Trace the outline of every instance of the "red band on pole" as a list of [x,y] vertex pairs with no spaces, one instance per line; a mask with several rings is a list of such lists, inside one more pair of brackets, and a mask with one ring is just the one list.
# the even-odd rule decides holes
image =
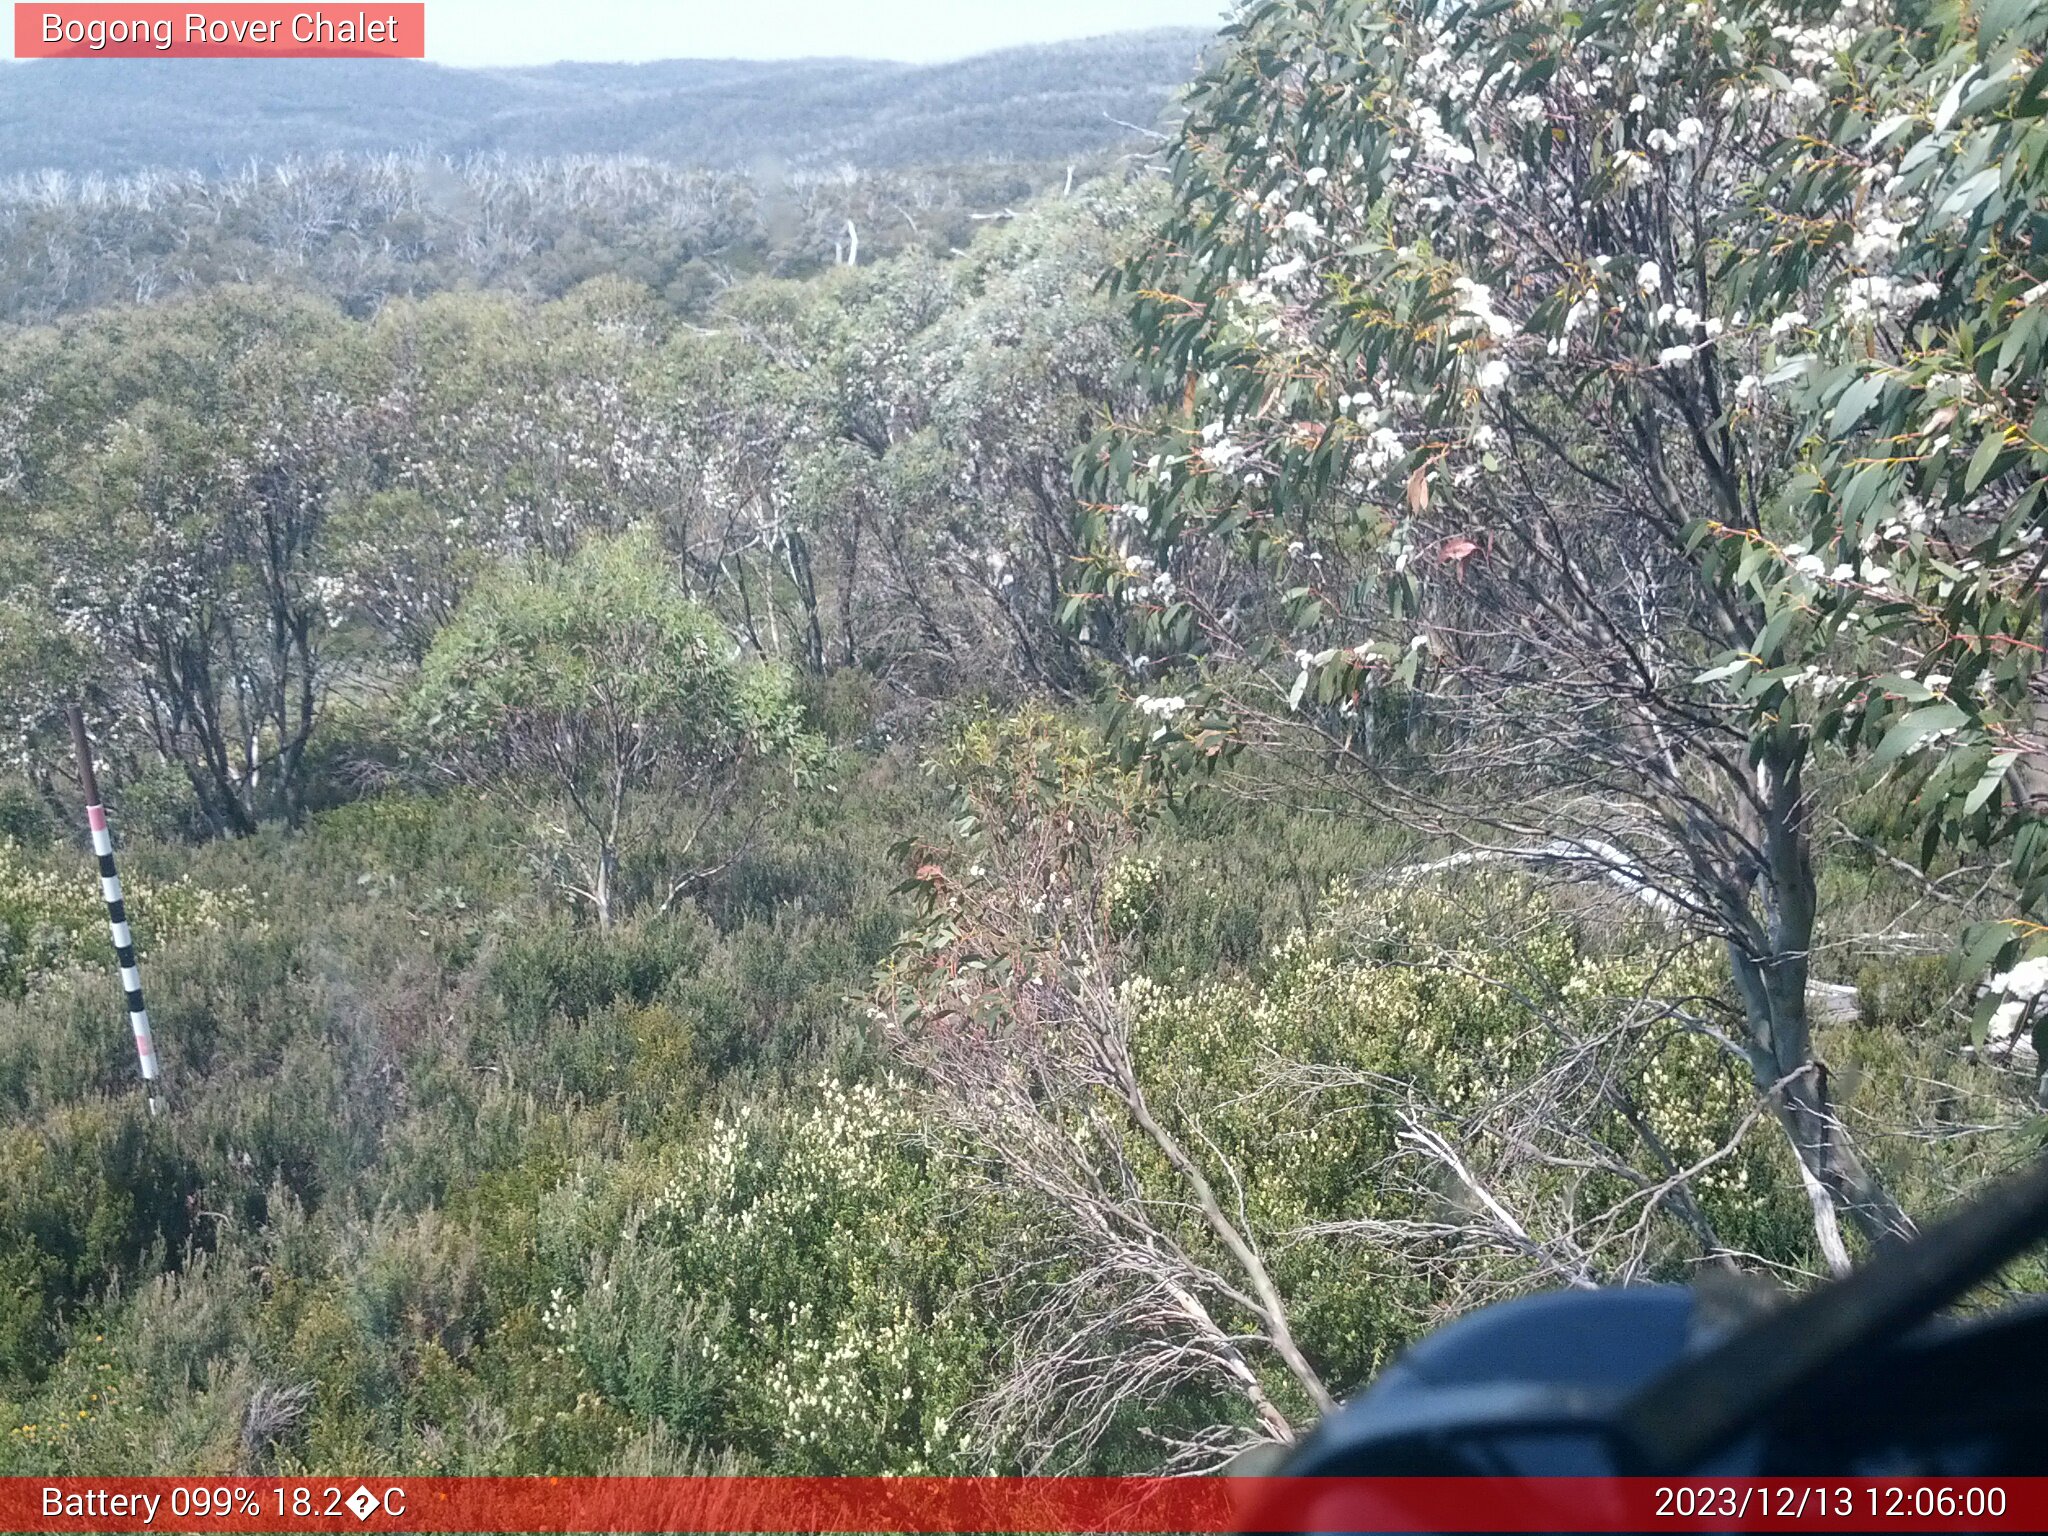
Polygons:
[[[160,1066],[155,1049],[151,1025],[141,986],[140,971],[115,860],[109,826],[100,798],[90,739],[80,707],[71,704],[66,710],[102,893],[141,1076],[151,1090],[160,1078]],[[152,1090],[148,1100],[152,1115],[161,1112],[162,1100]]]

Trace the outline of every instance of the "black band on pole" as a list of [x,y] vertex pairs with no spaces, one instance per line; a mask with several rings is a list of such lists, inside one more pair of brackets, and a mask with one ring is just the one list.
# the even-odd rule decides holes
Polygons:
[[142,1077],[150,1091],[149,1103],[152,1114],[161,1112],[161,1101],[155,1092],[160,1070],[117,869],[113,854],[110,831],[100,798],[90,744],[80,708],[72,704],[66,709],[81,786],[116,958]]

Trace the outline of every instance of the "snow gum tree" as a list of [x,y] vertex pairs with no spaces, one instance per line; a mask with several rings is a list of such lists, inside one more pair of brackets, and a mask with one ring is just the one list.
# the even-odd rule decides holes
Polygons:
[[1824,104],[1773,164],[1768,193],[1780,210],[1775,240],[1752,239],[1737,269],[1756,306],[1774,308],[1794,345],[1768,377],[1804,415],[1803,463],[1784,485],[1782,514],[1764,531],[1716,525],[1715,554],[1769,613],[1779,649],[1730,650],[1713,671],[1761,724],[1791,692],[1817,735],[1866,752],[1908,789],[1928,859],[1946,842],[2009,851],[2016,916],[1971,933],[1965,970],[2003,969],[1983,996],[1976,1027],[2011,1042],[2048,986],[2038,909],[2048,882],[2041,813],[2048,804],[2048,739],[2042,731],[2040,578],[2048,516],[2048,427],[2040,384],[2048,334],[2048,254],[2043,251],[2042,199],[2048,191],[2048,17],[2036,6],[1992,3],[1906,6],[1893,26],[1865,28],[1826,60]]
[[647,833],[642,803],[659,783],[701,818],[686,847],[730,799],[749,763],[771,758],[801,767],[808,754],[789,680],[778,668],[740,663],[735,645],[714,618],[682,596],[651,538],[591,539],[564,561],[539,558],[505,568],[480,582],[427,653],[413,703],[415,733],[445,772],[501,791],[530,810],[560,851],[560,888],[591,908],[601,928],[610,928],[619,909],[621,856],[633,838]]
[[[304,816],[308,747],[333,685],[338,643],[328,528],[338,512],[360,497],[371,471],[370,426],[362,403],[375,367],[336,314],[317,302],[237,290],[186,305],[76,329],[69,350],[55,353],[11,449],[14,471],[0,497],[29,533],[26,578],[42,596],[23,622],[61,632],[93,682],[92,711],[103,734],[138,747],[187,778],[202,822],[217,833],[249,834],[265,815]],[[35,706],[44,736],[57,699],[46,690]]]
[[1379,808],[1472,843],[1483,857],[1527,857],[1615,883],[1725,945],[1736,1000],[1723,1036],[1775,1110],[1805,1175],[1822,1249],[1843,1266],[1842,1216],[1869,1241],[1911,1226],[1836,1118],[1809,1019],[1809,963],[1820,919],[1813,861],[1824,823],[1812,700],[1829,636],[1808,611],[1773,602],[1723,541],[1776,542],[1809,445],[1811,410],[1802,396],[1818,316],[1858,303],[1868,325],[1893,327],[1935,296],[1933,278],[1866,269],[1872,249],[1808,221],[1813,174],[1789,167],[1843,111],[1838,100],[1864,52],[1902,34],[1863,6],[1661,0],[1569,6],[1544,0],[1268,0],[1243,11],[1195,92],[1171,160],[1176,212],[1119,276],[1166,412],[1104,433],[1081,463],[1091,559],[1066,617],[1128,673],[1127,750],[1162,772],[1217,768],[1245,745],[1309,744]]

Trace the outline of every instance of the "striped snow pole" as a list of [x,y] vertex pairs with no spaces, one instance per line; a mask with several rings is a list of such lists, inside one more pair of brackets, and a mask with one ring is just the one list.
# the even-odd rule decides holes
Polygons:
[[123,894],[114,859],[107,819],[100,799],[89,741],[80,708],[71,705],[67,711],[91,836],[142,1077],[151,1090],[149,1102],[152,1115],[161,1111],[161,1102],[153,1090],[161,1075],[149,1018],[143,996],[132,934],[126,915]]

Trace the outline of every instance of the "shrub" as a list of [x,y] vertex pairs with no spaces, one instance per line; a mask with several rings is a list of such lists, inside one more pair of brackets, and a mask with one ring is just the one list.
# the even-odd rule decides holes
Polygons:
[[1867,961],[1856,973],[1855,983],[1863,1022],[1867,1025],[1912,1031],[1949,1018],[1957,989],[1952,963],[1942,956],[1886,956]]
[[676,978],[696,974],[710,950],[706,926],[692,915],[678,915],[620,929],[609,935],[582,928],[545,925],[505,939],[489,962],[489,985],[499,1004],[512,1039],[523,1044],[537,1044],[554,1020],[584,1021],[615,1001],[649,1004]]
[[[0,843],[0,996],[20,996],[36,977],[72,966],[101,965],[111,969],[114,962],[97,877],[82,861],[69,868],[29,859],[17,846]],[[250,919],[255,903],[246,887],[222,890],[206,888],[185,875],[169,882],[154,882],[129,872],[122,881],[139,954],[147,955],[156,943],[221,932]]]
[[84,1106],[49,1116],[41,1127],[15,1126],[0,1132],[0,1321],[0,1367],[9,1379],[34,1379],[52,1360],[66,1309],[104,1294],[121,1280],[153,1272],[167,1254],[179,1253],[191,1232],[195,1172],[172,1148],[167,1129],[133,1104]]
[[1111,932],[1121,938],[1143,933],[1155,926],[1158,918],[1163,877],[1159,864],[1150,858],[1130,857],[1122,861],[1111,871],[1105,884],[1105,920]]
[[957,1420],[991,1341],[968,1288],[986,1258],[944,1169],[914,1146],[919,1121],[907,1085],[895,1080],[849,1085],[828,1079],[785,1105],[743,1106],[687,1151],[668,1186],[591,1265],[578,1290],[553,1298],[548,1329],[612,1399],[679,1432],[698,1427],[778,1471],[838,1474],[967,1470],[974,1468]]

